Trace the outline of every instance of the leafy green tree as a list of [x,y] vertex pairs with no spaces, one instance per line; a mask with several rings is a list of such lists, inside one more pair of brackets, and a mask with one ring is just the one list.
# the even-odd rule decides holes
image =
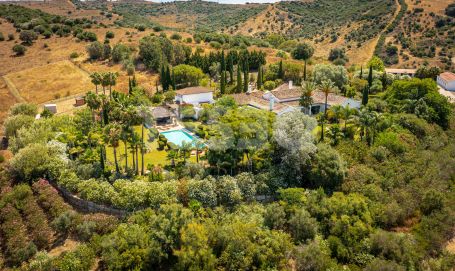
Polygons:
[[147,68],[157,71],[163,64],[163,55],[161,47],[161,44],[157,38],[150,37],[146,37],[140,40],[139,49],[139,56],[145,64]]
[[182,65],[175,66],[173,69],[175,80],[176,85],[181,86],[195,86],[199,85],[200,82],[205,76],[201,69],[189,65],[181,64]]
[[20,40],[22,40],[24,44],[28,45],[32,45],[34,40],[35,40],[39,37],[38,36],[34,31],[28,30],[25,30],[21,31],[19,36]]
[[174,252],[178,259],[176,266],[176,270],[187,270],[191,271],[202,270],[214,270],[216,266],[216,257],[213,253],[209,245],[209,233],[203,224],[189,223],[182,231],[181,236],[182,244],[180,249]]
[[35,119],[33,116],[20,114],[18,115],[13,115],[7,118],[4,123],[4,130],[5,134],[8,138],[10,137],[17,136],[17,132],[23,127],[29,127],[33,123]]
[[290,218],[288,222],[292,237],[297,242],[305,243],[308,240],[314,239],[317,233],[318,229],[318,223],[315,218],[312,218],[310,214],[306,210],[302,208],[295,211],[295,212]]
[[27,49],[26,47],[20,44],[17,44],[13,46],[12,50],[17,56],[21,56],[24,55]]
[[94,42],[93,42],[89,45],[88,45],[86,49],[90,59],[93,60],[97,60],[102,58],[103,56],[104,48],[102,44],[100,42],[96,41]]
[[316,126],[316,121],[310,117],[301,112],[294,111],[280,115],[275,122],[273,137],[279,150],[276,154],[280,158],[277,162],[279,174],[289,180],[293,180],[299,185],[305,175],[305,169],[312,156],[317,150],[312,133],[311,133]]
[[318,271],[329,270],[336,266],[336,262],[330,256],[331,252],[330,249],[325,241],[319,238],[306,245],[299,246],[295,249],[293,253],[293,257],[296,261],[296,270],[301,271]]
[[385,67],[383,62],[379,57],[375,56],[373,56],[368,63],[368,66],[373,68],[373,69],[377,71],[382,72],[385,70]]
[[314,187],[322,187],[328,191],[333,191],[337,189],[342,183],[346,175],[347,170],[345,162],[338,152],[329,146],[324,144],[319,144],[318,149],[312,161],[311,176],[312,183]]
[[60,158],[65,155],[64,145],[60,143],[54,147],[43,144],[33,143],[23,148],[11,159],[10,166],[11,166],[10,170],[13,177],[19,181],[31,182],[39,178],[49,178],[54,179],[59,173],[60,169],[65,166],[66,161]]
[[306,82],[307,76],[306,68],[307,62],[314,54],[314,49],[310,44],[306,43],[301,43],[297,45],[297,46],[292,52],[293,59],[294,58],[300,60],[304,60],[305,64],[304,69],[304,79]]
[[348,82],[348,77],[347,70],[342,66],[337,66],[330,64],[316,64],[313,70],[313,80],[316,84],[320,85],[324,81],[330,80],[339,90],[343,90]]
[[10,116],[21,115],[26,115],[30,116],[35,117],[38,112],[38,109],[36,105],[35,104],[27,103],[20,103],[13,105],[9,110],[9,114]]
[[145,228],[137,224],[121,224],[112,234],[105,236],[102,240],[101,247],[102,251],[101,254],[103,259],[110,270],[141,270],[151,268],[160,262],[160,260],[164,255],[160,245],[157,241],[150,238]]
[[131,48],[125,44],[119,43],[115,45],[112,50],[112,60],[117,63],[129,59],[131,55]]
[[212,207],[216,206],[218,201],[216,191],[216,186],[214,182],[209,179],[202,180],[190,180],[188,183],[188,195],[191,200],[196,200],[205,206]]

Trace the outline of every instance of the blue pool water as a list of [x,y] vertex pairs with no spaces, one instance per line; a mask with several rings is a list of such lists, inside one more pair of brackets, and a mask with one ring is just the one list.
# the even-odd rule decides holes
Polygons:
[[175,130],[171,131],[163,132],[161,134],[166,137],[167,140],[178,146],[181,146],[183,142],[192,142],[197,139],[185,131],[183,130]]

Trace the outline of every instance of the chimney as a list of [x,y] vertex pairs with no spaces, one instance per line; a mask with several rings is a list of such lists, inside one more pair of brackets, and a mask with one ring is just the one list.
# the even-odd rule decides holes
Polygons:
[[291,81],[293,80],[289,81],[289,89],[292,89],[293,87],[293,81]]
[[272,111],[273,111],[274,105],[274,103],[275,101],[273,97],[269,100],[269,110]]

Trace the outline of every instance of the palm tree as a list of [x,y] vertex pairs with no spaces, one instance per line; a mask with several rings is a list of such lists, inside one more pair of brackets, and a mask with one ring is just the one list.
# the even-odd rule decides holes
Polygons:
[[335,124],[331,126],[328,132],[329,139],[330,137],[331,139],[331,144],[337,146],[339,142],[343,135],[340,128],[338,124]]
[[193,142],[194,142],[193,144],[196,149],[196,160],[198,164],[199,162],[199,153],[205,146],[205,145],[202,141],[198,140],[194,140]]
[[138,174],[139,174],[138,154],[138,148],[142,145],[141,143],[141,139],[139,135],[137,133],[133,132],[131,136],[131,140],[130,144],[132,149],[132,153],[134,169],[137,175]]
[[95,111],[99,109],[101,105],[101,102],[98,95],[90,91],[86,94],[85,99],[87,106],[91,109],[92,115],[92,120],[95,121]]
[[308,114],[311,115],[311,107],[313,103],[313,99],[312,96],[317,87],[315,83],[308,81],[303,84],[303,90],[302,95],[299,102],[300,105],[305,108],[308,108]]
[[113,73],[114,72],[108,72],[107,75],[108,73],[109,87],[109,95],[111,99],[112,97],[112,86],[115,86],[117,82],[116,79],[117,81],[118,74],[117,72]]
[[376,135],[377,124],[379,120],[380,116],[377,112],[373,111],[370,110],[366,108],[362,108],[362,109],[359,113],[358,119],[358,123],[360,127],[360,132],[361,140],[363,140],[364,135],[366,139],[368,144],[369,145],[373,144],[374,139]]
[[106,86],[107,88],[110,84],[110,77],[108,73],[102,73],[101,76],[102,77],[101,81],[101,85],[103,89],[103,94],[105,95],[106,93],[105,92]]
[[348,104],[348,106],[344,107],[342,107],[341,114],[341,118],[343,119],[344,123],[344,129],[346,133],[347,128],[347,124],[354,114],[356,110],[355,109],[351,109]]
[[116,171],[118,174],[120,171],[117,158],[117,147],[119,146],[119,142],[121,134],[121,126],[117,123],[112,123],[105,127],[105,139],[111,147],[113,147],[114,155],[114,159]]
[[334,85],[332,81],[330,80],[323,80],[320,86],[320,90],[324,93],[325,97],[325,105],[324,112],[326,118],[327,116],[327,112],[328,106],[327,102],[329,94],[333,91],[334,87]]
[[144,138],[144,130],[145,124],[149,124],[152,123],[153,117],[150,108],[144,105],[142,105],[137,108],[137,114],[140,118],[142,123],[141,128],[141,160],[141,174],[144,175],[144,145],[145,147]]
[[326,120],[325,114],[321,112],[317,115],[318,124],[319,123],[321,127],[321,135],[320,140],[321,142],[324,141],[324,124]]
[[340,105],[335,105],[329,108],[330,112],[332,112],[333,115],[336,120],[336,122],[338,125],[342,116],[342,112],[344,107]]
[[177,150],[172,150],[174,149],[170,150],[167,154],[167,159],[170,160],[171,160],[171,166],[174,167],[175,167],[176,163],[175,162],[176,159],[178,158],[179,154]]
[[183,141],[180,147],[180,150],[182,154],[184,163],[185,165],[186,163],[187,154],[193,149],[193,144],[190,142]]
[[100,85],[102,81],[102,75],[97,72],[90,74],[91,80],[91,82],[95,85],[96,89],[96,94],[98,94],[98,85]]

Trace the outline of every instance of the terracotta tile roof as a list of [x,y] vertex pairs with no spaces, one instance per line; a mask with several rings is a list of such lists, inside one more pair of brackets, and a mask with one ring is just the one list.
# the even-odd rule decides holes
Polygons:
[[[270,108],[270,102],[262,97],[264,93],[261,91],[254,91],[256,92],[247,93],[231,94],[230,96],[234,98],[234,99],[238,105],[247,105],[260,109],[265,110],[269,110]],[[274,102],[273,112],[278,113],[290,106],[286,106],[288,105]]]
[[244,93],[230,94],[229,96],[233,97],[237,104],[240,105],[247,105],[253,97],[256,98],[262,98],[263,92],[261,91],[257,91],[249,93]]
[[281,100],[286,99],[299,99],[302,93],[301,89],[295,86],[291,88],[289,88],[289,84],[285,83],[275,89],[270,92],[277,98]]
[[447,82],[455,81],[455,74],[450,72],[444,72],[439,75],[440,78]]
[[[348,99],[348,98],[332,93],[329,93],[327,100],[328,105],[332,105],[330,106],[336,105],[340,105]],[[325,95],[324,93],[319,91],[315,91],[312,96],[313,100],[313,103],[319,103],[324,104],[325,102]]]
[[176,94],[183,95],[189,95],[194,94],[207,93],[212,92],[214,91],[210,89],[205,87],[198,86],[196,87],[190,87],[182,89],[176,91]]

